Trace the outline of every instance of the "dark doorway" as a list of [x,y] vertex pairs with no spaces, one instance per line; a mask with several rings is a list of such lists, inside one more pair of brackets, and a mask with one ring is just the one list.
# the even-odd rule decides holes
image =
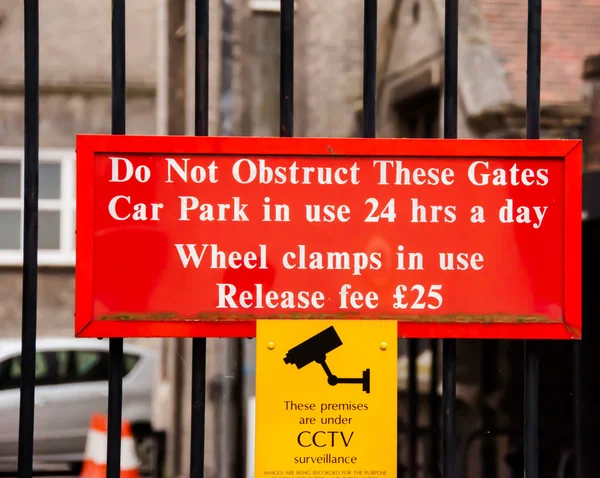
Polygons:
[[411,138],[435,138],[439,137],[440,110],[440,93],[438,89],[428,89],[397,103],[395,108],[398,119],[399,129],[397,136]]

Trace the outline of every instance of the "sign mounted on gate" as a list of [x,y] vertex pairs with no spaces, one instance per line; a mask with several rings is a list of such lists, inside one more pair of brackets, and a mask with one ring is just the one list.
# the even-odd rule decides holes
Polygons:
[[581,337],[581,142],[577,140],[463,140],[168,137],[109,135],[82,135],[77,137],[76,335],[82,337],[255,337],[256,319],[307,320],[377,319],[397,322],[400,337],[538,338],[573,339]]
[[367,478],[397,475],[397,414],[398,406],[397,343],[395,322],[385,320],[307,321],[302,325],[286,320],[257,320],[256,424],[254,478],[295,476],[318,477],[330,475]]

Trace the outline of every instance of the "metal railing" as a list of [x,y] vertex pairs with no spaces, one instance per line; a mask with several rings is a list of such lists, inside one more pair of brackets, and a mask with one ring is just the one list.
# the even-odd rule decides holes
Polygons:
[[[38,253],[39,104],[39,0],[24,0],[25,161],[24,204],[22,333],[22,372],[19,425],[18,473],[21,478],[32,477],[33,467],[35,353],[36,347]],[[449,478],[457,477],[456,400],[456,339],[443,339],[442,344],[443,359],[442,382],[442,477]],[[190,476],[195,478],[204,477],[206,390],[206,338],[195,338],[193,344]],[[525,463],[525,473],[528,478],[538,478],[539,423],[538,408],[539,355],[536,342],[526,342],[524,346],[525,365],[524,424],[523,428]],[[444,85],[444,138],[457,138],[458,84],[458,0],[445,0]],[[280,97],[280,136],[291,137],[294,133],[294,4],[293,0],[281,0]],[[540,138],[541,0],[528,0],[527,77],[527,139]],[[209,0],[197,0],[195,10],[195,135],[208,136]],[[376,137],[377,87],[377,0],[364,0],[364,38],[363,137],[370,138]],[[107,477],[119,477],[122,405],[123,338],[112,338],[110,344],[108,416]],[[112,0],[112,134],[125,134],[126,115],[125,46],[125,0]],[[409,346],[409,477],[417,477],[417,406],[416,353],[417,339],[412,339]],[[574,417],[575,433],[574,454],[577,477],[582,478],[581,425],[581,408],[580,343],[575,343]],[[436,393],[438,369],[435,364],[432,373],[432,390],[430,394],[431,438],[430,462],[426,468],[435,477],[439,469],[437,421],[439,410]],[[437,360],[437,340],[431,340],[434,364]]]

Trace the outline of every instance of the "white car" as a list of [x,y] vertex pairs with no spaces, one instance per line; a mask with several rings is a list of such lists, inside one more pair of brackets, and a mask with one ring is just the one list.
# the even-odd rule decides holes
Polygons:
[[[38,463],[70,463],[76,472],[80,468],[83,457],[90,419],[93,413],[107,413],[108,398],[109,340],[66,338],[39,338],[36,342],[36,379],[34,425],[34,461]],[[156,361],[154,351],[124,343],[123,418],[130,421],[138,451],[149,448],[146,442],[152,437],[151,421],[153,388],[155,383]],[[21,339],[8,340],[0,340],[0,463],[3,467],[16,465],[18,453],[20,382],[20,361]],[[139,456],[142,466],[146,465],[144,456]]]

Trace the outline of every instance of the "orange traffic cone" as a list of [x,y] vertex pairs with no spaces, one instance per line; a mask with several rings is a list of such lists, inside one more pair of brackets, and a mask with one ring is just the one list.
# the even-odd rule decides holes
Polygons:
[[[107,440],[107,415],[93,414],[91,418],[84,455],[84,462],[80,477],[85,478],[106,478]],[[138,469],[139,465],[135,450],[135,443],[132,434],[130,425],[128,421],[123,421],[121,435],[121,452],[120,467],[121,471],[120,478],[138,478]]]

